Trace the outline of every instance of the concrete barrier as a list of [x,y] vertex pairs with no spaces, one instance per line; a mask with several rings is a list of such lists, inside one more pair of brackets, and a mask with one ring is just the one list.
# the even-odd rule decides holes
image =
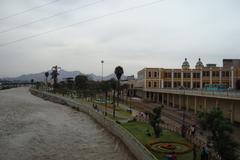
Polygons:
[[115,122],[111,119],[107,117],[104,116],[92,108],[91,106],[80,104],[70,99],[53,94],[42,91],[37,90],[31,88],[30,91],[32,94],[39,97],[52,102],[57,103],[71,107],[87,114],[91,117],[98,123],[106,129],[115,136],[119,138],[136,158],[138,160],[157,160],[157,158],[142,144],[130,133],[124,128],[120,125]]

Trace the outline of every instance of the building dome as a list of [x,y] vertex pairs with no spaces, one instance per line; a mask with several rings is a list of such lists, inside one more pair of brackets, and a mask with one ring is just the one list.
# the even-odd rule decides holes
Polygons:
[[196,66],[196,70],[197,69],[204,67],[204,66],[200,58],[199,57],[198,63],[197,61],[195,68]]
[[182,65],[182,69],[189,69],[190,68],[189,61],[188,63],[187,58],[185,58],[185,60]]

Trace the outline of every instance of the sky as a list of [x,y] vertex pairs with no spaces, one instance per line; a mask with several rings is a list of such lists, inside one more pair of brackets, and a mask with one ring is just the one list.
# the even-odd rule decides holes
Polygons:
[[0,77],[13,77],[23,74],[43,72],[48,70],[54,65],[59,65],[62,69],[70,71],[80,71],[84,73],[93,73],[101,76],[101,60],[104,60],[104,76],[113,73],[116,66],[120,65],[124,68],[125,75],[130,75],[135,74],[144,67],[177,68],[181,67],[182,63],[186,57],[193,68],[200,57],[204,64],[209,63],[215,63],[221,67],[223,58],[240,58],[240,0],[0,0]]

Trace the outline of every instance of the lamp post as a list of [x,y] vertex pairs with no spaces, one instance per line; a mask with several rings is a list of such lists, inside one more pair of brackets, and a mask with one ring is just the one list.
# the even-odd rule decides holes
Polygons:
[[103,68],[104,60],[101,60],[102,68],[102,82],[103,80]]
[[182,120],[182,132],[181,130],[182,134],[181,132],[183,138],[184,136],[185,138],[186,133],[186,129],[185,118],[186,114],[185,116],[186,106],[185,95],[185,91],[184,89],[183,100],[184,104],[184,108],[182,108],[182,115],[183,113],[182,117],[183,115]]

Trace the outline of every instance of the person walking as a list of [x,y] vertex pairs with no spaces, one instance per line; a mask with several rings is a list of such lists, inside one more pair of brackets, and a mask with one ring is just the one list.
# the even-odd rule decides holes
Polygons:
[[175,152],[172,152],[171,156],[171,160],[177,160],[177,157]]
[[196,160],[197,156],[197,149],[195,144],[193,144],[193,160]]
[[205,160],[205,151],[204,147],[202,147],[201,154],[201,160]]
[[208,159],[209,155],[208,157],[209,154],[207,145],[205,145],[204,148],[205,156],[205,160],[209,160]]

